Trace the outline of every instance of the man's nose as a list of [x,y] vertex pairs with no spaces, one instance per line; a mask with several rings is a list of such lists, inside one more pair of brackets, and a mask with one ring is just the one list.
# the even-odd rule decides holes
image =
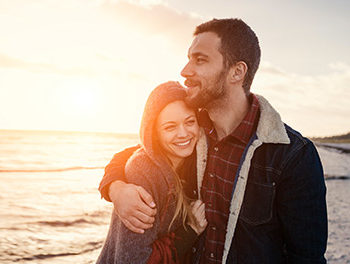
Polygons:
[[181,76],[186,78],[189,77],[193,76],[193,70],[189,61],[184,67],[181,72]]

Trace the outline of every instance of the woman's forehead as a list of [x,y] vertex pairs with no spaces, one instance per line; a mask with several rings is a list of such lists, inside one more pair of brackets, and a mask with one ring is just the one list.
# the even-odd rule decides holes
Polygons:
[[160,113],[158,117],[158,120],[160,123],[174,121],[185,119],[193,115],[195,115],[195,111],[187,106],[184,101],[175,101],[171,103],[170,103],[165,107],[163,109]]

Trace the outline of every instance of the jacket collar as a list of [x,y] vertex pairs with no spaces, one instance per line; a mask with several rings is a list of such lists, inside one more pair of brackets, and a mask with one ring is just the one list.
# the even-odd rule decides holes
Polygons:
[[290,144],[290,140],[287,134],[285,126],[281,119],[279,114],[264,97],[255,94],[258,99],[260,106],[260,117],[256,133],[259,140],[260,140],[264,143],[286,144]]

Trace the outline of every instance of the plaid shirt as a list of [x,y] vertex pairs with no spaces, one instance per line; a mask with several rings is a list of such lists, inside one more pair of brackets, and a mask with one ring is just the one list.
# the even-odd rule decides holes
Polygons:
[[210,263],[221,263],[224,249],[225,238],[234,181],[236,173],[238,169],[241,157],[253,133],[256,129],[259,118],[259,103],[256,97],[252,94],[249,99],[251,103],[250,108],[244,119],[236,129],[229,135],[220,141],[217,141],[216,133],[206,111],[201,111],[199,118],[201,126],[203,126],[208,136],[209,140],[208,160],[201,191],[201,196],[206,206],[206,216],[208,223],[206,234],[205,246],[201,255],[201,263],[209,264]]

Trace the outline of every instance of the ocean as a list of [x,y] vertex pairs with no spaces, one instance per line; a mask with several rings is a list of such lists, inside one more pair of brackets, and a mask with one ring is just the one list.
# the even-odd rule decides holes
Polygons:
[[[95,263],[108,229],[112,208],[111,204],[101,199],[97,189],[104,172],[104,168],[115,153],[128,146],[138,144],[138,137],[134,135],[126,135],[95,133],[64,132],[14,131],[0,130],[0,263],[50,263],[54,264],[63,263]],[[329,263],[339,264],[350,263],[350,160],[350,154],[345,150],[350,148],[349,143],[338,146],[320,145],[318,149],[324,166],[325,172],[329,178],[326,182],[328,190],[327,198],[329,215],[329,238],[327,256]]]

